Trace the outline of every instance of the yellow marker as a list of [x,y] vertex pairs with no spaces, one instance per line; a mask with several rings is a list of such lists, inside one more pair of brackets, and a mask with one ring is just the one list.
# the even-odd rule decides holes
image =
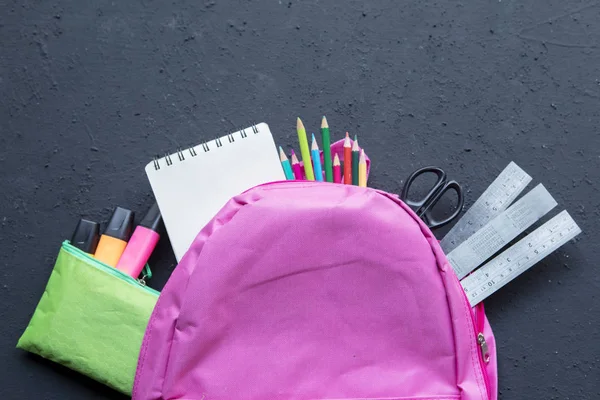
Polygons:
[[297,130],[301,155],[304,166],[305,175],[307,180],[315,180],[311,159],[311,154],[308,146],[308,142],[305,129],[303,124],[300,118],[297,118]]
[[367,169],[365,153],[364,154],[364,149],[362,149],[360,155],[359,163],[358,168],[358,185],[362,187],[366,187],[367,185]]

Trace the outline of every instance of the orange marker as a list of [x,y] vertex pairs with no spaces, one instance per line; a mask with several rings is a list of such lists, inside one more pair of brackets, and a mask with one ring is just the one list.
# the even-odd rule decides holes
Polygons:
[[344,184],[352,184],[352,145],[349,136],[348,132],[346,132],[346,136],[344,142]]
[[94,257],[104,263],[114,267],[116,266],[124,250],[131,235],[133,226],[134,214],[132,211],[117,206],[114,212],[103,235],[100,238]]

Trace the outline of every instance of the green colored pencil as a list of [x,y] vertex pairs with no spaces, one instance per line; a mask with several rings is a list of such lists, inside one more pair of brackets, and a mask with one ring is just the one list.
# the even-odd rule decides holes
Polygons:
[[294,180],[295,178],[289,161],[286,155],[281,146],[279,148],[280,160],[287,180]]
[[358,185],[359,183],[359,166],[360,150],[357,139],[357,135],[355,137],[352,149],[352,184],[354,185]]
[[308,142],[305,129],[303,124],[300,118],[297,118],[297,131],[299,142],[300,149],[303,163],[306,180],[314,181],[315,178],[312,165],[311,154],[308,146]]
[[331,149],[330,132],[329,128],[328,123],[324,115],[322,119],[321,129],[323,148],[324,163],[325,177],[327,182],[333,182],[332,162],[331,153]]

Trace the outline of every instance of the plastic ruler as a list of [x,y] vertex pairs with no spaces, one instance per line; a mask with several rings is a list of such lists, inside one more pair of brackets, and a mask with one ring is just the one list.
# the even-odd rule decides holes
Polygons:
[[474,306],[492,294],[548,255],[579,234],[581,230],[565,209],[560,213],[477,270],[462,280],[461,283],[471,305]]
[[447,255],[448,259],[459,279],[461,279],[503,248],[557,205],[558,204],[541,183],[507,209],[490,221]]
[[500,174],[484,192],[463,216],[445,236],[440,244],[445,253],[448,254],[504,210],[508,207],[525,188],[530,182],[533,179],[515,163],[511,162]]

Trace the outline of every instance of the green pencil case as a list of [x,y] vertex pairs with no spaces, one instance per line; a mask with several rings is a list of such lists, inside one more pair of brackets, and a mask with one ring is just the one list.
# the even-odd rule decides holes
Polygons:
[[159,293],[126,274],[97,260],[65,241],[62,245],[52,272],[44,292],[28,325],[17,344],[18,348],[34,353],[75,370],[125,394],[131,395],[138,357],[145,330]]

